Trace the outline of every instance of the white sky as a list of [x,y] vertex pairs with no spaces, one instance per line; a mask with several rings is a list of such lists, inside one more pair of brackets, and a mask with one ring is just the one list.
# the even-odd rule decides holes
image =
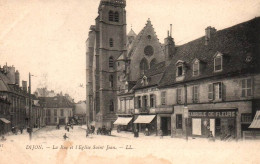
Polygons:
[[[28,73],[30,72],[38,77],[32,77],[32,89],[45,86],[58,92],[68,93],[77,100],[85,100],[85,88],[78,87],[83,83],[84,87],[86,82],[85,77],[85,42],[87,38],[90,25],[94,24],[94,20],[97,15],[97,9],[99,4],[99,0],[0,0],[0,64],[3,66],[6,62],[10,65],[14,65],[19,71],[21,75],[21,80],[28,80]],[[127,14],[128,32],[132,23],[133,29],[137,34],[143,28],[148,18],[150,18],[160,41],[162,42],[167,33],[170,24],[173,24],[173,35],[175,42],[179,45],[197,38],[204,35],[204,29],[208,26],[213,26],[218,30],[246,21],[260,15],[260,0],[175,0],[127,0]]]

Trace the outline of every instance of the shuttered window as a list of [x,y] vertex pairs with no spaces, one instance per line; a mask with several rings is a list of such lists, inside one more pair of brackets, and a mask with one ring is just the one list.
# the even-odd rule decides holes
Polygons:
[[247,97],[252,96],[252,80],[250,79],[243,79],[242,82],[242,97]]
[[177,103],[180,104],[182,103],[182,90],[183,89],[179,88],[177,90]]
[[209,84],[208,87],[208,98],[209,100],[213,100],[213,84]]
[[162,91],[164,92],[161,92],[161,105],[166,105],[166,91]]
[[193,102],[196,103],[198,102],[199,96],[199,88],[196,84],[194,87],[193,85]]

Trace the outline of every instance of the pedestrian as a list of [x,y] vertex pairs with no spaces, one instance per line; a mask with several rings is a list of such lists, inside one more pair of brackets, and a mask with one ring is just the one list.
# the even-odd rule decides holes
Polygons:
[[86,130],[86,137],[87,139],[88,135],[89,130],[87,128]]
[[66,134],[66,132],[63,136],[63,137],[65,141],[68,137],[69,138]]
[[163,137],[163,132],[160,128],[159,133],[159,135],[162,140]]
[[20,131],[22,135],[23,133],[23,127],[20,127]]
[[212,131],[210,131],[209,136],[208,135],[209,141],[215,142],[213,141],[215,141]]
[[2,136],[1,139],[1,141],[6,141],[6,140],[5,136]]
[[67,131],[69,132],[69,127],[67,127]]

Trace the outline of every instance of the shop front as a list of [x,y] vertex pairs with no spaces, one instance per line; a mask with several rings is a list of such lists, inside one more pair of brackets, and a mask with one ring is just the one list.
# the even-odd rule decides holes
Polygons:
[[188,125],[189,133],[191,136],[204,137],[208,137],[213,134],[213,137],[218,138],[222,140],[231,139],[233,139],[237,137],[237,128],[236,123],[237,119],[238,111],[237,109],[224,109],[220,110],[189,110],[189,120]]
[[113,124],[117,126],[117,131],[118,133],[122,131],[128,131],[132,132],[133,130],[133,117],[130,115],[126,115],[122,116],[118,116],[117,120],[116,120]]
[[143,132],[145,135],[149,135],[156,134],[156,115],[136,115],[137,118],[136,119],[134,122],[135,126],[135,130],[136,128],[139,132]]

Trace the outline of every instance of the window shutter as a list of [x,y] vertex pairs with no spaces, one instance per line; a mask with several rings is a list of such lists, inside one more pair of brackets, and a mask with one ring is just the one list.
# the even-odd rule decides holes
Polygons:
[[223,85],[221,81],[219,84],[219,99],[222,99],[223,97]]
[[156,104],[156,95],[154,93],[153,97],[154,95],[154,107],[158,106]]
[[194,97],[195,99],[194,95],[195,91],[194,93],[194,86],[192,86],[192,102],[196,101],[195,100]]
[[138,108],[138,97],[134,97],[134,108]]
[[211,100],[213,99],[213,84],[209,84],[208,87],[208,99]]

